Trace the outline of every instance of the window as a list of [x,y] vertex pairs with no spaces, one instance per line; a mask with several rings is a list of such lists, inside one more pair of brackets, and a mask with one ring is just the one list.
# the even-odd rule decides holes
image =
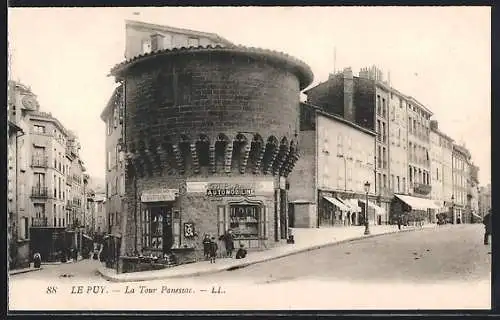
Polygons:
[[118,177],[115,177],[115,188],[114,193],[117,194],[119,193],[119,188],[118,181],[119,181]]
[[382,188],[382,182],[381,175],[379,172],[377,175],[377,181],[378,191],[379,193]]
[[400,177],[398,176],[396,177],[397,185],[397,189],[396,189],[399,194],[400,190]]
[[413,179],[413,171],[411,166],[409,166],[409,182],[412,183]]
[[22,238],[23,236],[23,239],[29,239],[29,221],[27,217],[23,217],[21,220],[21,228],[20,232]]
[[151,40],[149,39],[145,40],[143,40],[142,43],[142,54],[151,52]]
[[382,114],[383,118],[386,118],[386,101],[384,97],[382,100]]
[[58,181],[58,190],[59,190],[58,194],[60,199],[62,199],[62,195],[61,190],[62,189],[61,186],[61,179],[59,176]]
[[150,251],[160,252],[164,251],[163,242],[166,238],[164,240],[164,230],[166,234],[170,228],[172,228],[172,207],[151,207],[143,210],[143,219],[144,227],[143,247],[148,249]]
[[381,108],[380,99],[380,95],[377,95],[377,100],[376,104],[377,114],[380,115],[381,115]]
[[389,187],[394,193],[395,189],[395,176],[391,174],[391,180],[389,182],[390,186]]
[[34,125],[34,133],[43,134],[47,131],[46,130],[45,126],[39,125]]
[[344,154],[343,151],[343,136],[339,134],[337,137],[338,143],[338,153],[339,155],[343,155]]
[[189,38],[188,41],[188,46],[199,46],[199,39],[195,38]]
[[406,193],[406,179],[404,176],[402,179],[402,192],[405,193]]
[[382,135],[383,141],[385,144],[386,140],[386,129],[385,124],[386,123],[382,122]]
[[169,34],[165,34],[163,40],[163,47],[164,49],[168,49],[172,48],[172,36]]
[[439,171],[437,167],[436,170],[436,180],[439,180]]
[[387,167],[387,157],[386,148],[384,148],[386,147],[382,148],[383,156],[383,168],[386,169]]
[[379,120],[377,120],[377,137],[380,142],[381,140],[381,135],[382,137],[381,130],[381,121]]
[[261,221],[261,212],[262,210],[260,206],[252,205],[230,205],[229,223],[230,221],[229,228],[233,230],[233,232],[235,239],[253,239],[263,237],[259,232]]
[[387,177],[385,173],[383,176],[383,188],[386,189],[387,187]]
[[382,166],[382,150],[381,146],[378,146],[378,159],[377,164],[380,169]]

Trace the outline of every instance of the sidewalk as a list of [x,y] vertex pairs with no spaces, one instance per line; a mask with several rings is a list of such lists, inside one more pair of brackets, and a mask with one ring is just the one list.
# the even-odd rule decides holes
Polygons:
[[30,272],[39,271],[43,269],[43,267],[38,268],[34,268],[33,262],[32,264],[31,262],[30,267],[19,269],[17,269],[9,270],[9,274],[10,276],[25,273]]
[[390,225],[376,226],[370,226],[371,235],[364,236],[364,226],[358,226],[339,228],[292,228],[295,240],[295,244],[287,244],[264,251],[251,252],[246,258],[241,260],[231,259],[218,259],[215,264],[205,261],[190,264],[182,265],[171,268],[159,270],[119,274],[113,269],[106,268],[102,265],[97,271],[106,279],[113,282],[122,282],[154,280],[170,278],[178,278],[195,276],[240,268],[250,265],[280,258],[295,254],[312,250],[331,245],[387,234],[402,232],[437,228],[436,224],[429,224],[422,227],[404,227],[399,231],[397,226]]

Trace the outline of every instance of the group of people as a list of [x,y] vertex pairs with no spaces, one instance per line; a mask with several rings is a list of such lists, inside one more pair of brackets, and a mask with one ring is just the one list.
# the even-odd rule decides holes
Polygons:
[[[215,236],[210,237],[210,235],[206,234],[203,240],[204,255],[206,260],[210,260],[210,263],[215,263],[218,251],[218,245]],[[224,249],[221,257],[232,258],[233,252],[235,248],[234,243],[235,239],[232,230],[229,230],[226,232],[217,239],[224,244],[225,251]],[[236,253],[235,259],[241,259],[246,257],[247,252],[244,248],[244,244],[240,244],[240,247]]]

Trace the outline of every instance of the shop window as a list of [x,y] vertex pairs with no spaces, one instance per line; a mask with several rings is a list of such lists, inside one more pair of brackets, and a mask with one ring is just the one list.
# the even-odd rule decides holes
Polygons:
[[262,211],[260,207],[255,205],[230,205],[229,228],[233,230],[233,233],[237,239],[248,239],[259,238],[259,236],[265,236],[258,231],[264,231],[266,230],[258,230],[263,228],[258,226],[262,224],[262,219],[261,211]]
[[146,251],[159,253],[168,251],[171,247],[173,243],[172,216],[172,207],[151,207],[143,210],[143,246]]

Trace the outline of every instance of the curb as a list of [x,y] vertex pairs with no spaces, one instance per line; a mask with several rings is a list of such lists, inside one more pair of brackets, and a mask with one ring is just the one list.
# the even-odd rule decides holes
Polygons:
[[26,273],[30,272],[39,271],[43,269],[42,267],[38,268],[33,268],[21,270],[13,270],[9,272],[9,276],[11,276]]
[[218,269],[208,270],[204,270],[187,274],[171,275],[167,275],[155,277],[138,277],[135,279],[123,279],[115,278],[104,273],[102,268],[98,268],[98,273],[105,279],[111,282],[132,282],[149,281],[154,280],[193,277],[221,272],[222,271],[229,271],[244,268],[248,266],[266,262],[314,250],[326,247],[338,245],[354,241],[392,234],[397,233],[406,232],[427,230],[432,228],[414,228],[412,229],[396,230],[383,233],[358,236],[358,237],[351,238],[338,241],[325,243],[308,247],[266,258],[256,261],[251,261],[231,266],[225,266]]

